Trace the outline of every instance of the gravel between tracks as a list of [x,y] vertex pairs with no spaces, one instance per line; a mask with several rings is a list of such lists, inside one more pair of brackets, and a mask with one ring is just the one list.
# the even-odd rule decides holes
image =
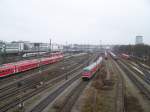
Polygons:
[[128,67],[126,67],[128,66],[123,63],[119,61],[118,63],[124,71],[126,71],[127,74],[130,79],[136,86],[140,91],[142,93],[143,93],[144,96],[147,97],[148,100],[150,100],[150,86],[146,85],[148,84],[146,83],[139,77],[138,77],[134,71]]
[[139,112],[149,112],[150,108],[150,106],[149,108],[150,103],[146,97],[143,97],[143,94],[142,96],[141,91],[137,85],[136,86],[134,79],[133,81],[129,75],[135,76],[132,74],[130,74],[134,72],[127,72],[132,70],[128,70],[130,69],[126,66],[126,71],[124,68],[123,70],[121,65],[120,68],[121,66],[122,71],[122,75],[125,80],[126,91],[125,106],[127,112],[134,112],[132,111]]
[[[123,112],[124,110],[124,94],[123,90],[124,88],[122,84],[122,78],[120,81],[120,77],[117,75],[120,75],[120,73],[112,61],[108,60],[107,60],[105,64],[106,64],[102,70],[97,73],[96,77],[93,78],[83,92],[83,93],[79,98],[77,102],[75,104],[71,112]],[[109,72],[106,72],[106,70],[109,70]]]
[[68,80],[66,81],[68,82],[66,82],[50,93],[46,98],[33,108],[30,112],[40,112],[45,109],[48,105],[49,104],[62,92],[73,82],[78,79],[81,73],[81,71],[78,71],[78,72],[74,74],[74,77]]
[[[54,95],[50,95],[44,100],[40,102],[42,103],[40,103],[36,106],[34,106],[36,107],[32,109],[34,110],[30,110],[34,112],[35,111],[39,111],[40,109],[40,111],[46,108],[47,106],[48,105],[52,102],[53,102],[53,100],[57,97],[59,97],[57,96],[61,93],[60,92],[58,93],[55,91],[56,94],[53,96]],[[77,96],[81,94],[78,92],[76,92],[75,96],[73,98],[71,102],[72,102],[72,103],[68,103],[73,105],[73,101],[74,101],[75,103],[76,99],[73,99],[79,97]],[[75,75],[79,76],[77,79],[81,77],[80,76],[82,70],[76,73],[73,74],[77,74]],[[57,91],[61,91],[61,88],[65,89],[63,90],[63,91],[69,86],[71,85],[69,85],[65,88],[64,88],[62,84],[62,87],[58,89],[57,90]],[[71,80],[72,80],[70,83],[70,84],[74,82],[75,80],[74,79],[74,75],[72,75],[73,79],[74,80],[70,79]],[[68,105],[66,105],[67,109],[67,110],[70,109],[72,108],[69,108],[68,107]],[[47,104],[44,103],[46,102],[49,103]],[[64,108],[65,110],[63,111],[66,111],[66,108]],[[95,60],[97,58],[96,56]],[[83,87],[85,86],[80,86]],[[83,88],[80,90],[81,91]],[[48,100],[48,102],[46,101],[47,100]],[[48,99],[49,97],[49,100]],[[72,106],[69,106],[70,107]]]

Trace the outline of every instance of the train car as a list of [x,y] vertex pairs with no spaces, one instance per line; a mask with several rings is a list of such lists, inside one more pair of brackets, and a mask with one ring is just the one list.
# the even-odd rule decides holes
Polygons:
[[39,60],[37,59],[33,59],[35,60],[29,60],[21,61],[14,63],[16,67],[16,73],[25,71],[35,68],[39,67]]
[[13,74],[26,71],[31,69],[38,68],[40,66],[41,66],[54,63],[59,61],[63,59],[64,55],[63,57],[63,53],[57,52],[59,53],[56,53],[50,56],[51,57],[36,59],[29,60],[19,61],[17,62],[4,64],[0,66],[0,77],[3,77]]
[[64,56],[62,53],[59,55],[58,56],[58,61],[62,60]]
[[121,56],[123,59],[130,59],[130,56],[124,53],[122,53]]
[[53,57],[63,55],[63,53],[61,52],[57,52],[55,53],[51,53],[52,58]]
[[117,61],[118,59],[118,58],[114,53],[110,51],[109,53],[112,58]]
[[57,53],[52,53],[50,57],[46,58],[41,58],[41,62],[40,60],[41,64],[42,65],[51,64],[59,61],[63,59],[64,55],[63,57],[63,53],[59,52]]
[[105,60],[109,59],[108,58],[108,55],[106,50],[105,52]]
[[38,59],[40,60],[40,66],[49,64],[50,62],[49,58],[42,58]]
[[40,61],[40,65],[45,65],[54,63],[55,61],[53,57],[48,57],[50,58],[41,58]]
[[55,55],[56,62],[57,61],[58,61],[62,60],[64,56],[63,55],[60,51],[59,53]]
[[15,72],[15,66],[14,66],[10,64],[6,65],[8,64],[3,64],[5,65],[1,65],[0,68],[0,77],[4,77],[10,75],[10,74],[14,74]]
[[91,79],[97,71],[98,71],[102,64],[102,57],[100,57],[97,61],[88,66],[83,69],[82,75],[82,79],[85,80]]
[[32,57],[40,55],[46,54],[46,52],[36,52],[32,53],[26,53],[22,55],[23,58]]

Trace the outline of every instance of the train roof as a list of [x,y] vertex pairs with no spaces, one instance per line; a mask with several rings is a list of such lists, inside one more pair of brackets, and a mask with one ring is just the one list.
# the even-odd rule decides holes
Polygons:
[[97,63],[101,63],[103,58],[102,57],[98,57],[100,58],[95,62]]
[[122,55],[126,56],[130,56],[128,54],[122,53]]
[[92,69],[96,66],[97,63],[95,63],[97,62],[93,63],[90,65],[84,68],[83,70],[88,71]]
[[116,57],[116,55],[112,52],[109,53],[114,57]]
[[[30,60],[24,60],[16,62],[8,63],[0,65],[0,69],[10,68],[11,67],[15,65],[20,65],[24,64],[33,63],[39,61],[39,59],[34,59]],[[41,60],[46,60],[53,59],[55,57],[50,57],[48,58],[41,58]],[[57,54],[62,54],[62,52],[57,52]],[[58,56],[54,56],[56,57]],[[55,54],[56,54],[56,53],[55,52]]]
[[6,68],[8,68],[8,66],[4,65],[0,65],[0,70]]
[[4,65],[9,66],[20,65],[24,64],[33,63],[39,61],[36,59],[32,59],[34,60],[24,60],[16,62],[4,64]]
[[84,71],[88,71],[92,69],[98,64],[102,62],[102,57],[100,57],[97,61],[88,66],[83,69]]
[[0,64],[0,69],[5,69],[10,68],[14,65],[10,64],[2,64],[1,66]]

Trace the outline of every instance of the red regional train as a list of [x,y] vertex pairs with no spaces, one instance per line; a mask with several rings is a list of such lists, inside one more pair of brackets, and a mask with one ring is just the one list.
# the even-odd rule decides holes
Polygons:
[[82,79],[85,80],[91,79],[94,74],[99,70],[102,65],[102,61],[103,59],[101,56],[97,61],[88,66],[83,69],[82,75]]
[[123,54],[122,52],[121,57],[125,59],[130,59],[130,56],[124,53]]
[[55,53],[52,53],[50,57],[44,58],[34,59],[30,60],[26,60],[12,63],[8,63],[6,64],[0,65],[0,77],[3,77],[13,74],[25,71],[35,68],[45,65],[54,63],[59,61],[63,59],[64,55],[63,57],[63,53],[59,52]]

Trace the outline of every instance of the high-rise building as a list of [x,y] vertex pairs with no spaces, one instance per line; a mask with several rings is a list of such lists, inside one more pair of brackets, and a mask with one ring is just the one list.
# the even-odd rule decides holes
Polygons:
[[135,44],[143,44],[143,36],[136,36]]

